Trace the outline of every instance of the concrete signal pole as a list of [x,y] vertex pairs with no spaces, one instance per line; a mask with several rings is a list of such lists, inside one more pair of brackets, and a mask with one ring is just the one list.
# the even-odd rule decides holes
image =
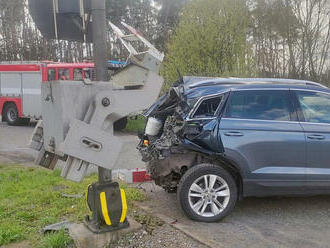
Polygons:
[[[92,21],[93,39],[93,46],[94,60],[96,71],[96,81],[108,81],[107,62],[107,48],[106,29],[107,31],[106,22],[106,13],[105,0],[91,0]],[[100,166],[98,170],[99,178],[99,182],[102,183],[111,181],[112,177],[111,174],[111,170],[105,169]]]

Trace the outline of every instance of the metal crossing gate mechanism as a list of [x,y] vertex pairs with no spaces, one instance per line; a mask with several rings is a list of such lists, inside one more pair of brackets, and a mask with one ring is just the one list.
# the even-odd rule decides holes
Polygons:
[[31,147],[40,151],[35,163],[53,169],[59,159],[66,161],[66,165],[62,171],[62,176],[73,181],[80,182],[83,178],[89,165],[92,164],[107,169],[112,169],[120,152],[122,143],[121,138],[114,135],[113,128],[114,122],[130,114],[145,109],[157,99],[164,80],[158,75],[159,69],[163,56],[155,56],[154,51],[146,51],[130,55],[127,65],[115,74],[109,82],[57,81],[47,82],[42,85],[41,99],[42,103],[42,113],[43,121],[36,126],[31,142]]
[[[159,95],[163,82],[162,78],[158,75],[160,66],[164,56],[133,28],[125,23],[121,24],[129,31],[128,36],[111,22],[110,26],[130,53],[125,67],[115,72],[110,81],[96,82],[86,81],[55,81],[43,83],[41,91],[42,111],[43,121],[38,122],[31,139],[30,146],[38,152],[35,163],[44,167],[54,169],[59,160],[65,161],[65,165],[60,176],[78,183],[83,179],[90,165],[95,165],[103,170],[111,170],[114,166],[121,149],[122,141],[120,137],[116,136],[113,130],[114,122],[130,114],[145,109],[151,105]],[[119,187],[117,183],[103,180],[88,187],[88,204],[93,213],[91,217],[86,218],[85,223],[91,231],[99,233],[120,228],[127,226],[125,193]],[[132,45],[137,41],[142,42],[146,50],[140,52]]]

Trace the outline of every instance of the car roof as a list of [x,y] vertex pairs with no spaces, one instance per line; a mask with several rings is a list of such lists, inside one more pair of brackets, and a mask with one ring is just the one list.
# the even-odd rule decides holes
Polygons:
[[188,97],[197,97],[220,93],[226,91],[230,90],[249,89],[290,89],[304,89],[321,91],[330,93],[330,89],[323,85],[312,81],[304,80],[287,79],[269,78],[219,78],[197,77],[183,77],[184,85],[185,94],[190,96]]

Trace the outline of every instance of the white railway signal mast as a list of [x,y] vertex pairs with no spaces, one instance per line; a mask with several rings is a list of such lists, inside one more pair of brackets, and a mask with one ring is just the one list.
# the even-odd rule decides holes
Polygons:
[[[145,39],[133,28],[123,22],[122,24],[128,31],[128,36],[116,26],[111,24],[113,30],[130,53],[125,67],[114,74],[109,82],[106,78],[106,45],[105,34],[106,30],[105,9],[105,0],[76,0],[72,1],[58,0],[29,0],[30,10],[36,24],[45,37],[87,41],[93,37],[97,82],[83,81],[53,81],[42,84],[41,96],[43,121],[38,123],[34,131],[31,142],[31,147],[39,151],[36,160],[36,164],[53,169],[59,160],[65,161],[65,166],[62,171],[62,177],[78,182],[83,179],[89,165],[93,164],[99,167],[99,182],[92,184],[88,189],[88,205],[93,213],[91,217],[86,217],[85,223],[90,230],[97,233],[114,230],[128,226],[126,215],[127,208],[124,191],[120,189],[117,183],[111,181],[111,171],[121,150],[122,140],[114,134],[113,129],[114,122],[132,113],[145,109],[155,101],[159,94],[164,80],[158,74],[160,65],[164,56]],[[133,47],[132,41],[141,41],[147,49],[143,51],[139,51]],[[71,25],[75,31],[71,33],[66,28]]]

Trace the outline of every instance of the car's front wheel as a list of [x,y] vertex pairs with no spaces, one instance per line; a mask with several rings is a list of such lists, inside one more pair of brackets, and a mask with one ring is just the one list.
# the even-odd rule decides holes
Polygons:
[[180,206],[188,217],[194,220],[205,222],[216,222],[229,214],[233,209],[237,201],[237,186],[235,181],[231,174],[219,166],[211,164],[200,164],[189,169],[182,178],[179,184],[177,194]]

